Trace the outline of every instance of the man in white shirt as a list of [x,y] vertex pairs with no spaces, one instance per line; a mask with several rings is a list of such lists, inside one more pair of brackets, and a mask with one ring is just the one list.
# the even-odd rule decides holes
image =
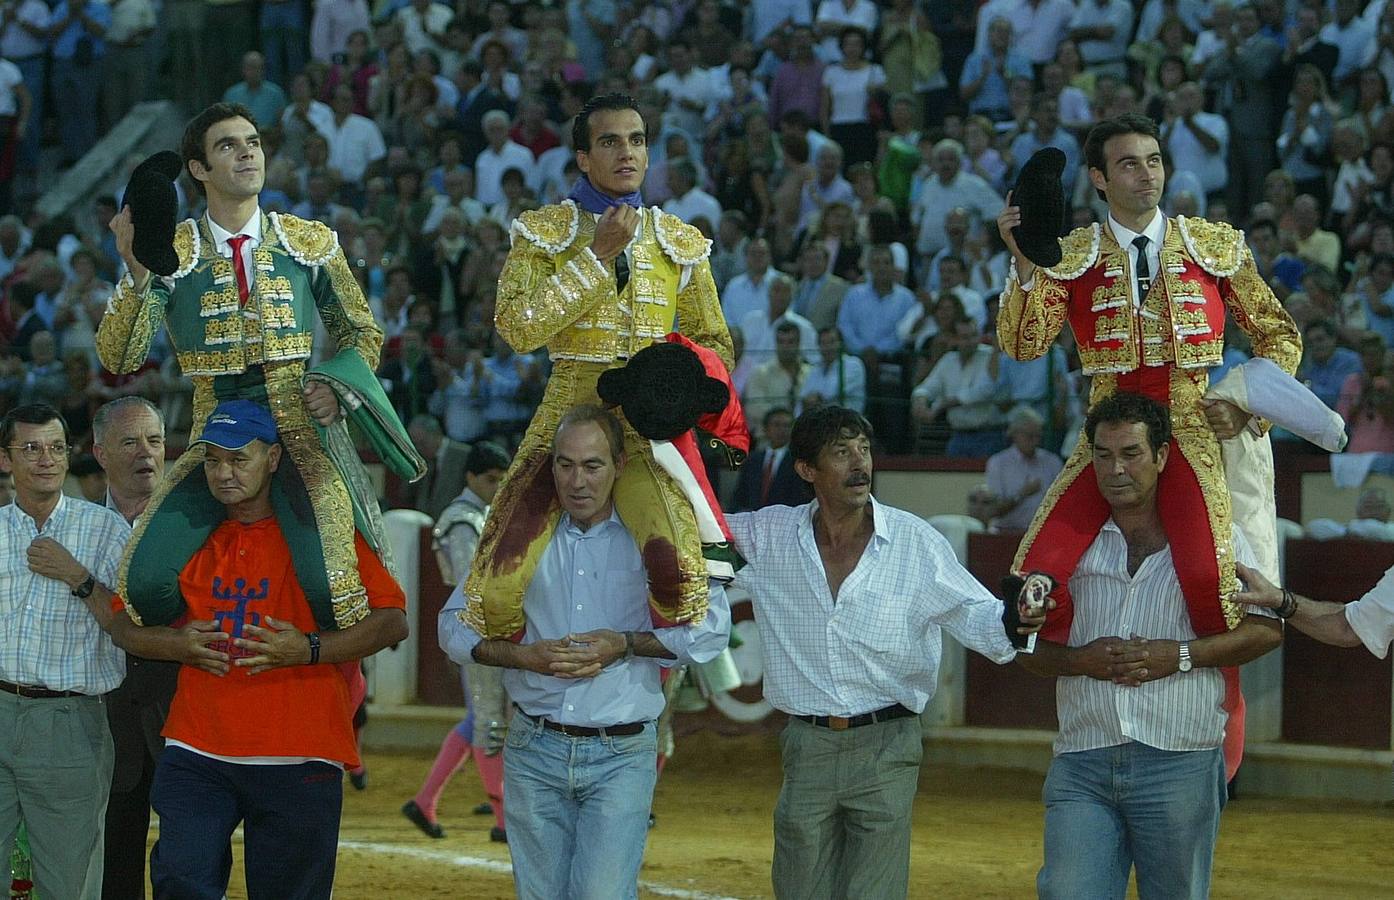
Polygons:
[[927,377],[911,393],[911,414],[916,421],[928,424],[944,413],[952,433],[945,452],[950,457],[986,458],[1001,449],[1004,443],[1002,411],[996,401],[996,373],[992,371],[995,351],[991,345],[981,343],[981,334],[971,317],[963,316],[955,325],[956,347],[941,358]]
[[817,331],[807,319],[791,310],[794,282],[786,274],[775,272],[769,282],[767,306],[765,310],[749,312],[739,324],[745,337],[745,353],[742,362],[748,359],[757,365],[762,364],[773,357],[775,349],[775,332],[780,323],[791,322],[798,328],[801,354],[807,362],[812,363],[817,361]]
[[1228,183],[1229,126],[1223,116],[1207,112],[1203,110],[1204,94],[1198,83],[1189,81],[1178,86],[1175,93],[1175,116],[1167,120],[1161,129],[1162,141],[1169,153],[1174,171],[1192,172],[1197,175],[1206,194],[1210,195],[1224,191]]
[[403,40],[414,57],[420,51],[429,49],[438,51],[443,48],[444,35],[446,27],[454,16],[452,9],[447,5],[430,0],[413,0],[395,12],[394,21],[399,26]]
[[[1036,881],[1040,898],[1122,897],[1134,866],[1140,897],[1208,897],[1214,844],[1226,795],[1224,755],[1226,684],[1219,667],[1236,667],[1273,649],[1283,640],[1278,620],[1249,611],[1235,629],[1198,638],[1190,614],[1201,599],[1182,596],[1157,502],[1157,483],[1168,460],[1171,425],[1167,407],[1138,394],[1117,393],[1097,404],[1084,426],[1093,450],[1093,474],[1113,513],[1070,577],[1073,616],[1056,613],[1033,655],[1017,657],[1023,666],[1037,675],[1055,676],[1060,729],[1045,786],[1044,864]],[[1238,530],[1234,531],[1235,558],[1252,566],[1253,552]]]
[[344,183],[360,183],[369,165],[386,156],[386,146],[380,130],[374,121],[353,112],[353,89],[348,83],[341,83],[334,91],[332,105],[334,115],[331,127],[325,134],[330,147],[329,164],[338,174]]
[[751,312],[761,312],[768,307],[771,253],[768,242],[763,238],[751,238],[746,247],[746,272],[732,278],[727,284],[721,299],[724,316],[728,325],[740,325]]
[[979,175],[962,171],[963,145],[947,137],[935,144],[932,151],[933,178],[927,180],[912,206],[911,217],[917,231],[916,251],[925,263],[949,242],[943,226],[948,213],[958,207],[975,212],[980,220],[994,219],[1002,208],[1003,200]]
[[1075,5],[1068,0],[992,0],[979,11],[974,50],[985,50],[988,46],[988,29],[992,20],[999,17],[1006,19],[1012,26],[1012,47],[1024,55],[1037,67],[1053,60],[1060,42],[1068,36],[1069,27],[1075,12]]
[[525,173],[532,171],[535,162],[531,151],[509,138],[510,119],[507,113],[502,110],[491,110],[483,115],[482,123],[487,145],[479,154],[475,162],[475,198],[488,209],[506,199],[502,186],[502,173],[511,168],[517,168]]
[[911,812],[923,752],[919,716],[936,690],[943,629],[968,647],[1001,664],[1016,655],[1003,622],[1003,605],[958,564],[948,542],[918,517],[872,499],[871,425],[857,412],[827,404],[799,417],[789,445],[797,474],[813,486],[815,501],[799,507],[776,506],[726,516],[737,549],[748,562],[737,578],[754,596],[762,649],[765,699],[791,717],[781,739],[784,781],[774,815],[775,845],[772,878],[776,897],[905,897],[908,889]]
[[669,42],[667,47],[670,66],[669,70],[654,80],[654,86],[666,95],[668,102],[664,120],[681,129],[696,141],[703,133],[704,115],[707,108],[714,98],[711,78],[708,71],[694,65],[694,53],[686,39],[678,38]]
[[695,223],[698,218],[704,218],[713,229],[721,223],[722,208],[718,199],[698,187],[696,167],[686,157],[668,161],[668,183],[673,196],[663,204],[663,210],[690,224]]
[[1070,24],[1070,37],[1079,42],[1079,53],[1087,69],[1097,73],[1108,72],[1120,75],[1125,74],[1125,56],[1133,30],[1134,8],[1127,0],[1082,0]]
[[821,329],[818,334],[819,359],[806,376],[803,384],[802,403],[805,410],[826,404],[846,407],[864,413],[866,402],[866,366],[859,357],[843,353],[843,342],[840,330],[836,326],[830,325]]
[[1338,59],[1332,74],[1333,86],[1338,86],[1373,61],[1378,49],[1375,30],[1370,23],[1359,16],[1362,4],[1359,0],[1336,0],[1334,20],[1325,25],[1320,33],[1320,39],[1337,47]]

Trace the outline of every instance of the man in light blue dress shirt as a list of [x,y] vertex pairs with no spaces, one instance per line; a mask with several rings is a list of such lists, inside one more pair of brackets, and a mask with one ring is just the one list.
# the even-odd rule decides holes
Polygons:
[[702,622],[673,627],[654,627],[647,602],[648,580],[638,546],[615,511],[612,488],[625,463],[622,426],[612,413],[595,406],[578,406],[562,417],[555,439],[552,465],[557,497],[565,512],[524,596],[525,631],[520,641],[483,639],[461,619],[465,598],[458,587],[437,622],[442,647],[456,663],[474,662],[504,667],[504,686],[517,707],[506,739],[505,782],[507,829],[517,894],[525,900],[635,898],[657,770],[655,721],[665,705],[659,677],[661,667],[711,661],[728,645],[731,613],[723,590],[713,583],[707,616]]

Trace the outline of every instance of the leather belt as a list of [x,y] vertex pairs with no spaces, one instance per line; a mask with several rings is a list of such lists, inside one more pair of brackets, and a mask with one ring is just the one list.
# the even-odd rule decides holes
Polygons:
[[0,680],[0,690],[8,693],[27,698],[38,699],[49,699],[79,697],[84,697],[89,695],[76,691],[56,691],[45,688],[12,683]]
[[647,723],[641,722],[625,723],[602,727],[594,727],[570,725],[527,714],[519,708],[520,712],[546,729],[572,737],[632,736],[641,733]]
[[801,715],[794,717],[816,726],[838,731],[918,715],[901,704],[894,704],[875,711],[850,717]]

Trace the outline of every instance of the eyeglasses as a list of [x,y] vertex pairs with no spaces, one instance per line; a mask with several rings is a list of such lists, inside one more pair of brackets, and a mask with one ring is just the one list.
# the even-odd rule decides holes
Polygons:
[[47,445],[36,442],[28,442],[23,445],[8,446],[6,449],[19,452],[25,460],[32,462],[38,461],[46,454],[50,454],[55,458],[63,458],[67,456],[72,448],[64,442],[59,441]]

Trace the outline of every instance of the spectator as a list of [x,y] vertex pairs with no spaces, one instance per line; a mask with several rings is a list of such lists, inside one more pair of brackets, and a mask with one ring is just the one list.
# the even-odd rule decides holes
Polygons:
[[1308,323],[1303,333],[1303,358],[1296,377],[1330,408],[1337,409],[1341,393],[1349,376],[1363,374],[1362,358],[1354,351],[1337,345],[1337,328],[1329,319],[1321,318]]
[[800,230],[806,229],[817,214],[833,203],[854,204],[856,199],[852,186],[841,174],[844,158],[842,150],[836,143],[825,143],[817,152],[815,159],[815,176],[804,183],[800,196],[799,219],[796,227]]
[[336,62],[331,66],[320,88],[320,100],[330,103],[339,84],[347,83],[352,89],[354,100],[352,111],[365,117],[372,115],[373,91],[378,77],[378,58],[370,51],[368,30],[352,31],[348,36],[343,53],[342,61]]
[[74,350],[84,354],[91,360],[95,359],[95,333],[113,289],[113,285],[97,277],[97,256],[87,248],[79,248],[69,260],[74,273],[66,283],[56,303],[54,321],[56,336],[65,356]]
[[1070,24],[1070,38],[1078,42],[1079,51],[1086,68],[1097,73],[1126,74],[1126,52],[1133,33],[1134,8],[1127,0],[1081,0]]
[[1365,134],[1354,119],[1343,119],[1335,125],[1332,135],[1332,151],[1338,166],[1329,207],[1329,219],[1340,233],[1351,236],[1357,223],[1353,214],[1357,213],[1362,200],[1375,181],[1375,175],[1366,161],[1368,146]]
[[987,486],[995,498],[995,508],[991,526],[995,532],[1025,532],[1030,525],[1047,491],[1063,467],[1061,457],[1041,447],[1045,424],[1040,416],[1031,408],[1019,408],[1008,417],[1007,434],[1011,446],[991,456],[986,463]]
[[1364,314],[1366,328],[1380,337],[1387,347],[1394,346],[1394,255],[1380,254],[1371,259],[1369,275],[1360,286],[1360,301]]
[[793,305],[794,311],[809,321],[820,332],[836,322],[841,303],[849,287],[849,283],[831,272],[828,247],[823,243],[815,240],[805,243],[799,255],[799,266],[800,278],[795,290]]
[[1075,181],[1079,173],[1083,158],[1077,140],[1061,127],[1058,101],[1043,92],[1035,96],[1032,107],[1032,129],[1015,137],[1011,145],[1011,154],[1018,169],[1026,163],[1033,154],[1046,147],[1054,147],[1064,153],[1066,160],[1061,178],[1066,197],[1073,194]]
[[669,161],[667,168],[669,188],[673,196],[662,205],[664,211],[690,224],[699,217],[705,217],[709,223],[720,223],[722,216],[722,207],[715,197],[701,189],[697,184],[697,170],[686,157]]
[[1299,258],[1281,249],[1276,224],[1270,219],[1261,219],[1250,223],[1247,232],[1256,267],[1260,275],[1280,300],[1285,300],[1289,294],[1300,289],[1302,278],[1307,269],[1307,264]]
[[864,364],[858,357],[844,353],[841,333],[834,325],[821,328],[818,334],[819,357],[805,378],[801,398],[802,408],[806,410],[825,404],[840,406],[863,412],[866,405],[866,372]]
[[880,358],[894,356],[902,346],[897,330],[898,323],[916,302],[915,296],[909,289],[895,281],[893,257],[888,246],[878,245],[868,251],[869,280],[852,286],[846,293],[838,314],[837,325],[849,349],[864,359],[873,382]]
[[990,28],[992,21],[999,17],[1008,20],[1012,43],[1032,65],[1038,66],[1052,59],[1060,42],[1068,37],[1069,24],[1075,13],[1074,4],[1068,0],[991,0],[978,11],[974,50],[982,50],[990,44]]
[[470,450],[468,445],[458,443],[443,435],[439,423],[433,416],[422,414],[408,420],[408,434],[427,466],[426,475],[408,487],[410,508],[419,510],[434,518],[464,489],[465,483],[466,464]]
[[800,110],[809,122],[821,118],[824,63],[814,55],[814,36],[811,26],[799,25],[794,28],[791,39],[791,51],[788,59],[780,64],[771,82],[769,90],[769,119],[771,123],[780,123],[785,113],[791,110]]
[[[1257,11],[1245,5],[1235,10],[1233,28],[1223,35],[1221,47],[1204,64],[1204,81],[1219,93],[1218,111],[1227,116],[1231,132],[1230,151],[1229,205],[1234,210],[1248,209],[1259,200],[1261,183],[1273,166],[1278,123],[1275,108],[1277,98],[1272,81],[1274,71],[1280,60],[1281,50],[1276,42],[1260,33]],[[1197,54],[1202,50],[1198,41]],[[1217,16],[1222,8],[1217,4]]]
[[519,100],[517,121],[509,133],[510,140],[528,149],[536,160],[540,160],[543,154],[561,144],[561,140],[556,131],[549,127],[545,120],[547,111],[547,105],[536,96],[528,95]]
[[1320,33],[1321,40],[1335,46],[1338,52],[1337,61],[1332,72],[1333,83],[1339,88],[1354,80],[1360,70],[1369,65],[1374,59],[1378,48],[1373,24],[1361,17],[1362,3],[1358,0],[1334,0],[1334,19],[1324,26]]
[[669,69],[654,81],[654,86],[664,94],[667,100],[665,122],[693,137],[703,134],[703,115],[715,98],[709,71],[696,66],[691,44],[685,39],[678,38],[667,45]]
[[911,381],[917,384],[925,378],[943,355],[956,345],[955,323],[965,316],[963,304],[952,292],[932,293],[923,289],[917,294],[918,305],[909,309],[897,325],[897,332],[905,348],[916,361]]
[[485,407],[488,401],[484,389],[484,372],[483,353],[479,348],[470,346],[466,329],[458,328],[446,335],[442,360],[434,361],[437,389],[430,399],[430,413],[444,422],[444,432],[453,442],[468,443],[483,437],[486,432]]
[[776,347],[775,342],[776,330],[783,322],[792,322],[798,327],[800,334],[800,345],[805,360],[811,363],[817,360],[817,331],[807,319],[791,310],[794,281],[783,273],[774,273],[770,280],[767,293],[768,301],[766,310],[748,312],[740,323],[745,339],[746,357],[757,365],[773,357]]
[[1204,94],[1199,84],[1188,81],[1177,87],[1171,105],[1171,114],[1166,117],[1161,132],[1162,144],[1171,158],[1172,165],[1177,171],[1194,173],[1199,179],[1202,190],[1208,196],[1220,194],[1227,188],[1229,175],[1228,166],[1230,137],[1228,125],[1223,116],[1203,111]]
[[28,127],[17,141],[16,170],[25,178],[37,175],[39,146],[42,130],[39,126],[44,120],[47,82],[45,72],[51,14],[48,5],[42,0],[20,0],[4,8],[4,18],[0,22],[0,57],[13,63],[19,70],[31,101],[30,117],[33,127]]
[[769,283],[773,275],[769,272],[771,257],[769,245],[765,238],[750,239],[745,252],[746,265],[743,273],[732,278],[722,296],[722,308],[727,323],[740,325],[751,312],[762,313],[768,308]]
[[754,449],[741,468],[730,508],[732,512],[750,511],[772,505],[799,506],[811,499],[809,486],[795,471],[793,456],[789,448],[794,416],[788,408],[776,407],[765,413],[762,423],[763,443]]
[[62,362],[57,355],[57,341],[50,331],[38,331],[31,336],[28,343],[28,363],[18,398],[19,406],[39,403],[57,407],[66,395],[68,388],[68,379]]
[[1297,254],[1312,264],[1321,266],[1331,271],[1338,270],[1342,252],[1340,237],[1331,232],[1320,228],[1321,215],[1317,199],[1309,194],[1302,194],[1295,199],[1293,205],[1293,219]]
[[507,113],[500,110],[492,110],[484,114],[482,121],[487,144],[475,160],[475,198],[487,207],[491,207],[506,199],[502,189],[502,175],[508,168],[517,168],[521,171],[530,171],[535,162],[532,152],[509,139],[509,119]]
[[876,3],[871,0],[820,0],[814,19],[814,29],[822,39],[818,51],[820,58],[830,65],[843,58],[841,40],[844,30],[849,27],[859,28],[865,36],[877,32],[879,14]]
[[1326,171],[1330,161],[1329,148],[1333,127],[1332,105],[1327,95],[1324,79],[1314,65],[1303,65],[1296,70],[1290,104],[1284,116],[1276,144],[1281,165],[1293,178],[1297,192],[1323,198],[1327,195]]
[[52,98],[58,109],[64,168],[74,165],[97,141],[99,98],[106,45],[103,36],[112,23],[112,12],[105,0],[58,0],[51,17]]
[[947,137],[934,145],[932,156],[934,176],[925,182],[917,197],[912,200],[911,219],[917,231],[916,253],[923,263],[928,263],[948,242],[944,223],[949,212],[960,206],[985,221],[995,218],[1003,204],[1002,198],[980,176],[962,171],[963,145]]
[[367,34],[371,24],[367,0],[319,0],[314,6],[310,29],[310,54],[315,61],[332,66],[341,64],[335,57],[346,56],[345,63],[357,66],[361,61],[361,55],[355,54],[353,46],[355,33],[362,36],[360,51],[367,51]]
[[774,408],[796,409],[811,367],[805,360],[801,343],[801,328],[793,322],[781,322],[775,329],[775,357],[756,362],[742,392],[742,400],[748,423],[752,423],[752,432],[757,440],[763,438],[763,423],[768,412]]
[[750,238],[751,229],[745,214],[739,210],[733,209],[722,214],[711,249],[710,262],[714,281],[719,293],[724,291],[727,284],[745,269],[745,254]]
[[[1032,78],[1031,61],[1013,48],[1012,24],[1006,17],[998,16],[989,21],[987,44],[969,55],[963,67],[959,82],[959,97],[967,103],[970,112],[982,115],[995,122],[1009,121],[1011,117],[1008,93],[1009,79],[1017,77]],[[1027,0],[1020,0],[1022,6],[1027,6]]]
[[386,156],[386,146],[378,125],[371,119],[353,112],[354,96],[352,88],[347,84],[340,84],[335,90],[333,97],[333,123],[325,135],[329,149],[328,163],[345,183],[354,184],[361,182],[369,165]]
[[309,76],[303,72],[292,78],[290,101],[280,115],[281,143],[277,159],[287,159],[297,165],[304,163],[304,142],[312,134],[323,136],[334,128],[334,114],[330,106],[314,98],[314,88]]
[[517,353],[495,330],[492,336],[492,353],[484,359],[479,374],[487,400],[484,414],[489,434],[509,446],[517,445],[542,396],[542,378],[535,356]]
[[926,379],[911,392],[911,416],[916,421],[926,426],[945,414],[952,432],[945,453],[950,457],[987,458],[1004,447],[1003,416],[995,398],[995,374],[992,370],[992,362],[997,351],[991,345],[980,343],[981,336],[972,320],[965,317],[955,323],[954,351],[944,354]]
[[489,43],[498,43],[506,49],[513,60],[521,62],[527,55],[528,47],[528,34],[522,30],[513,27],[510,21],[511,13],[510,4],[504,0],[492,0],[487,7],[487,16],[489,28],[478,36],[472,48],[472,55],[482,56],[484,46]]
[[[768,173],[763,164],[757,167],[752,164],[750,147],[744,140],[737,139],[724,142],[716,175],[715,200],[724,211],[739,211],[754,230],[763,231],[770,219],[772,204],[769,188]],[[694,222],[695,218],[686,221]]]
[[841,33],[840,42],[842,56],[838,64],[826,67],[822,75],[824,90],[820,119],[823,131],[843,149],[845,165],[849,166],[872,161],[876,154],[875,129],[871,121],[870,109],[874,94],[884,88],[886,81],[882,68],[865,60],[867,38],[865,33],[854,27],[848,27]]
[[1331,85],[1335,68],[1339,58],[1339,49],[1321,37],[1322,23],[1322,10],[1315,5],[1301,4],[1293,15],[1293,26],[1288,30],[1283,48],[1283,83],[1280,88],[1290,91],[1295,71],[1299,66],[1309,64],[1315,66],[1327,84]]
[[152,67],[150,58],[152,51],[162,52],[164,48],[151,41],[156,25],[156,5],[150,0],[117,0],[112,5],[112,23],[103,36],[109,50],[103,60],[102,108],[108,127],[114,127],[134,105],[146,99],[147,84]]
[[411,0],[394,11],[393,20],[399,29],[402,40],[409,54],[413,55],[425,49],[439,50],[443,47],[446,27],[453,17],[452,9],[448,5],[430,0]]
[[[1363,372],[1348,375],[1342,387],[1336,409],[1346,423],[1349,439],[1345,453],[1394,453],[1394,391],[1386,364],[1386,342],[1379,334],[1368,334],[1361,340],[1359,349]],[[1389,260],[1389,264],[1394,267],[1394,260]]]

